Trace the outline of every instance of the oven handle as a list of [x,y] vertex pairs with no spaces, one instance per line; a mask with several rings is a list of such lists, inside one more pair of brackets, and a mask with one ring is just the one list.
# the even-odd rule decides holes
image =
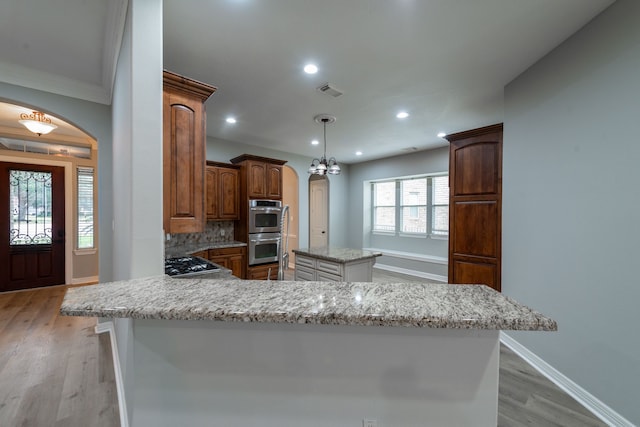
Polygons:
[[271,207],[253,207],[249,209],[251,212],[264,213],[280,213],[282,209],[281,208]]
[[251,238],[250,236],[250,242],[253,243],[259,242],[262,243],[271,243],[275,242],[278,243],[282,240],[281,239],[280,237],[274,238]]

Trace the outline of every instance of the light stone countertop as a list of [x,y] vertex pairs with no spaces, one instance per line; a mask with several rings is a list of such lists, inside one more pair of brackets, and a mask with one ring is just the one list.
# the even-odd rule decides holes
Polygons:
[[382,253],[359,249],[323,247],[316,247],[314,248],[293,249],[292,251],[297,254],[342,263],[359,260],[377,257],[382,255]]
[[247,243],[236,241],[230,241],[226,242],[201,242],[193,243],[171,247],[165,247],[165,258],[179,257],[210,249],[215,249],[247,246]]
[[484,285],[459,285],[416,283],[368,283],[281,281],[269,281],[190,279],[178,279],[167,276],[157,276],[139,279],[68,288],[60,310],[62,315],[115,318],[197,320],[275,323],[302,323],[344,325],[389,326],[506,330],[530,330],[553,331],[558,329],[555,321],[506,297]]

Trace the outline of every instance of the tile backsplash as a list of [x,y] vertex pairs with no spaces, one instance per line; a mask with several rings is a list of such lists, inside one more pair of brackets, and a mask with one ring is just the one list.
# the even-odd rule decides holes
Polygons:
[[234,240],[234,221],[207,221],[204,232],[198,233],[187,233],[171,234],[170,240],[165,240],[165,248],[170,248],[178,246],[184,246],[208,242],[218,243],[225,242],[230,242]]

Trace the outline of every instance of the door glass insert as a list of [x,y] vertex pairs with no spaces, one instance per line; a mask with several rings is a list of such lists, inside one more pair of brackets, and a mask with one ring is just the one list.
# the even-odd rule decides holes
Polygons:
[[10,212],[9,219],[10,234],[9,232],[10,245],[52,244],[52,225],[51,217],[52,191],[51,187],[52,181],[52,173],[22,170],[10,170],[9,181],[9,206]]

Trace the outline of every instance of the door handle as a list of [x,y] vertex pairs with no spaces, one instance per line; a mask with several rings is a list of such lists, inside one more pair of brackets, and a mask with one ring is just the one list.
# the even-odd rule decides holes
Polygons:
[[321,233],[324,234],[327,232],[323,230]]

